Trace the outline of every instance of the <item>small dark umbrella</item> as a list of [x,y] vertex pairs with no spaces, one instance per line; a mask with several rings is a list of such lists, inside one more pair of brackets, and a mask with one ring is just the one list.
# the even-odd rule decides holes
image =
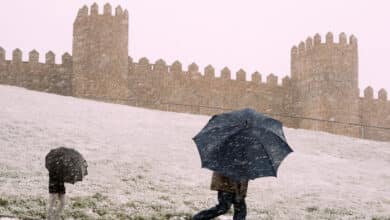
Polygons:
[[287,143],[282,127],[282,123],[277,120],[267,116],[252,109],[244,109],[215,115],[210,119],[208,123],[193,139],[197,146],[201,159],[202,167],[210,169],[237,181],[254,179],[259,177],[272,176],[277,176],[277,171],[282,161],[287,155],[293,151]]
[[78,181],[82,181],[84,176],[88,175],[87,168],[87,162],[79,152],[71,148],[61,147],[51,150],[46,156],[45,161],[45,166],[48,171],[54,173],[58,176],[62,177],[65,182],[73,184]]

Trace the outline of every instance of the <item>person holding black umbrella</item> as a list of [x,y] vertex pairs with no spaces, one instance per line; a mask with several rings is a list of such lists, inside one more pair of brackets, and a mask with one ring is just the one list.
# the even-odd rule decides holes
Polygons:
[[216,172],[213,172],[211,186],[211,190],[214,190],[218,192],[218,204],[211,208],[200,212],[194,216],[193,215],[193,220],[206,220],[211,219],[223,214],[227,213],[233,203],[234,209],[234,220],[244,220],[246,216],[246,206],[245,199],[247,192],[248,185],[248,181],[235,181],[231,179]]
[[212,208],[201,212],[192,217],[195,220],[208,220],[227,212],[233,203],[235,209],[234,213],[233,220],[245,220],[246,214],[246,206],[245,199],[248,185],[248,181],[261,177],[273,176],[276,177],[278,168],[285,157],[293,151],[288,144],[283,131],[281,122],[247,107],[246,109],[223,113],[212,117],[207,124],[193,139],[197,147],[201,160],[202,168],[207,168],[213,171],[213,179],[211,189],[218,191],[218,198],[219,204]]
[[[65,206],[65,182],[73,184],[78,181],[82,181],[84,177],[88,174],[87,169],[87,162],[79,152],[71,148],[61,147],[52,150],[45,156],[45,166],[49,173],[49,206],[47,220],[60,220],[60,216]],[[56,201],[59,200],[59,204],[56,208]]]

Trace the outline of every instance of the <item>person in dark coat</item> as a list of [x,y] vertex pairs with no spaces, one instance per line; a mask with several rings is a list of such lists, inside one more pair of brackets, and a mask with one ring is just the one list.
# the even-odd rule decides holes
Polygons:
[[[49,206],[47,219],[50,220],[59,220],[65,206],[65,197],[66,191],[65,187],[64,174],[63,170],[60,168],[58,168],[53,170],[49,170]],[[87,163],[84,159],[80,177],[79,175],[75,175],[73,181],[69,182],[73,184],[78,181],[81,181],[83,177],[84,176],[88,174],[87,169]],[[60,205],[56,206],[56,201],[59,200],[59,204]]]
[[218,192],[218,204],[210,209],[204,210],[193,216],[192,220],[208,220],[227,213],[233,203],[234,209],[234,213],[233,220],[245,220],[247,212],[246,207],[245,199],[247,192],[248,184],[248,180],[244,181],[238,182],[231,179],[216,172],[213,172],[212,180],[211,185],[211,190],[214,190]]

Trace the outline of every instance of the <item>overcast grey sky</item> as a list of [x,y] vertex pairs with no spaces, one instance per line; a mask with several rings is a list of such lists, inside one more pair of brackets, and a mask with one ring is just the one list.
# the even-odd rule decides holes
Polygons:
[[[235,73],[242,67],[249,75],[256,70],[263,74],[263,81],[268,73],[273,73],[281,78],[290,74],[290,49],[294,45],[318,32],[324,40],[327,31],[334,32],[336,42],[339,32],[345,32],[348,36],[353,34],[358,38],[359,50],[359,78],[361,91],[370,84],[374,89],[375,95],[380,88],[384,88],[390,93],[390,1],[384,0],[329,0],[325,1],[305,0],[286,1],[276,0],[271,1],[259,0],[128,0],[109,0],[114,8],[119,4],[130,12],[129,55],[136,60],[146,56],[152,63],[161,57],[169,64],[176,60],[180,60],[185,68],[194,61],[202,69],[209,64],[213,65],[218,72],[226,65]],[[57,54],[57,63],[64,52],[71,52],[72,38],[72,24],[79,8],[85,4],[89,6],[94,2],[98,2],[100,12],[107,1],[55,0],[3,0],[0,4],[0,44],[7,52],[6,58],[10,59],[12,50],[16,48],[22,49],[24,60],[27,60],[27,55],[30,50],[35,49],[40,52],[42,62],[45,53],[50,50]]]

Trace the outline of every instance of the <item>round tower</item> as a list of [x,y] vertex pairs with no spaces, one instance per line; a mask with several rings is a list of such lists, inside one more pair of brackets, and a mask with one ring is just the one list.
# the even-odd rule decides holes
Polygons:
[[343,32],[339,36],[339,42],[334,42],[332,33],[327,33],[325,42],[321,42],[321,36],[317,34],[313,38],[309,37],[305,42],[301,42],[298,47],[294,46],[291,51],[291,78],[295,89],[294,100],[296,113],[306,119],[301,119],[298,127],[309,129],[320,130],[340,134],[355,136],[359,136],[360,132],[360,127],[348,125],[344,123],[359,123],[358,106],[359,89],[358,88],[358,48],[356,38],[352,35],[347,43],[347,37]]
[[114,16],[112,12],[111,4],[105,4],[103,14],[99,14],[98,4],[94,3],[91,7],[90,14],[87,6],[82,7],[79,11],[74,23],[73,36],[73,70],[74,74],[72,86],[74,96],[117,102],[121,102],[128,98],[128,85],[127,81],[128,67],[128,14],[127,10],[123,11],[119,5],[115,10]]

